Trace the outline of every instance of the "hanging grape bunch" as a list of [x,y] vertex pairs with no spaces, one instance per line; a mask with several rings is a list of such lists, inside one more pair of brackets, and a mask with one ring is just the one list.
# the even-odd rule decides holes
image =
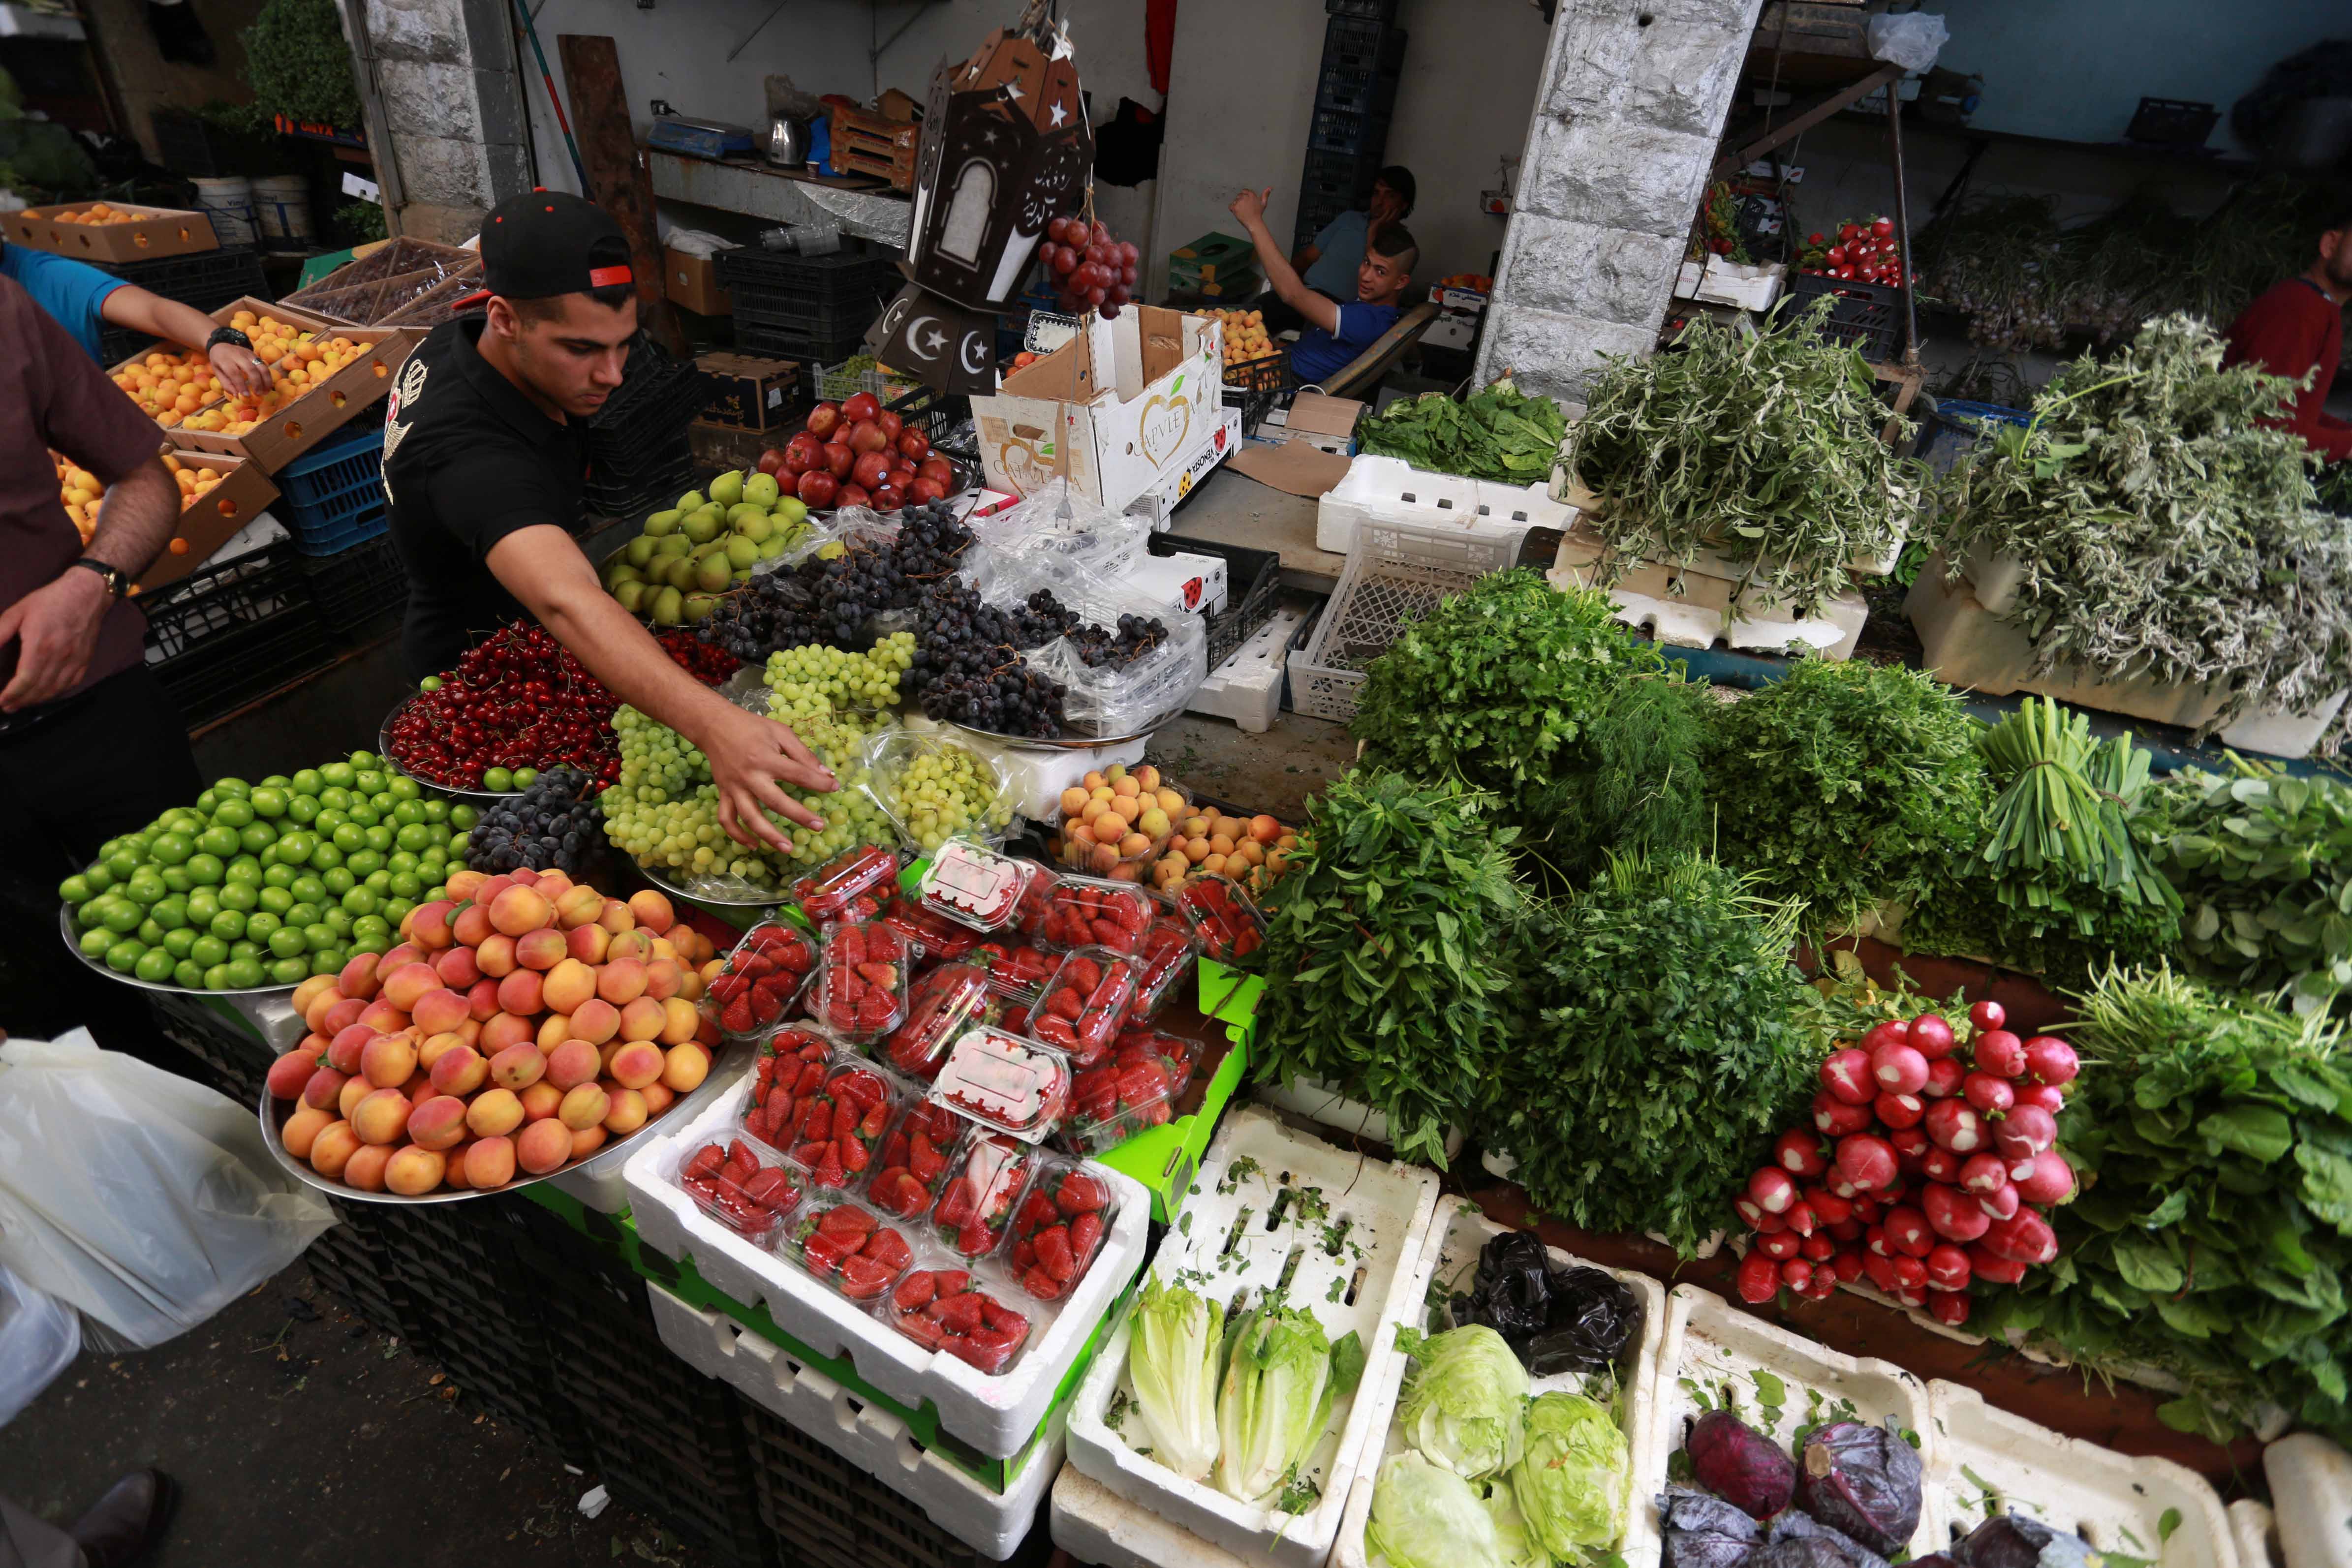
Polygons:
[[1040,253],[1055,282],[1057,309],[1067,315],[1081,316],[1089,308],[1098,308],[1104,319],[1116,319],[1120,308],[1130,302],[1138,281],[1139,253],[1135,244],[1113,240],[1108,223],[1088,223],[1084,218],[1066,217],[1051,220]]

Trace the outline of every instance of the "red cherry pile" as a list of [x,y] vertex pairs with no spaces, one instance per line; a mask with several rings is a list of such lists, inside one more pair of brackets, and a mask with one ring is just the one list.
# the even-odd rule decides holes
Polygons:
[[879,1224],[873,1214],[853,1203],[844,1202],[804,1216],[794,1227],[792,1246],[809,1272],[833,1282],[841,1294],[856,1301],[876,1301],[890,1291],[912,1260],[912,1249],[899,1231]]
[[1800,257],[1800,270],[1805,274],[1888,286],[1900,286],[1904,279],[1904,267],[1892,218],[1881,214],[1861,223],[1848,222],[1839,225],[1834,241],[1818,231],[1810,235],[1808,246]]
[[1882,1022],[1822,1061],[1811,1128],[1790,1129],[1775,1144],[1774,1163],[1756,1170],[1735,1206],[1756,1242],[1737,1272],[1742,1300],[1761,1304],[1785,1287],[1819,1299],[1842,1283],[1865,1278],[1881,1291],[1955,1327],[1969,1320],[1970,1280],[2010,1284],[2057,1258],[2057,1239],[2042,1210],[2073,1197],[2074,1172],[2054,1146],[2064,1089],[2080,1070],[2074,1051],[2053,1036],[2024,1040],[2004,1029],[2001,1006],[1984,1000],[1970,1009],[1971,1038],[1962,1049],[1948,1021],[1935,1013]]
[[1022,1290],[1039,1300],[1058,1301],[1078,1282],[1097,1251],[1104,1234],[1108,1194],[1100,1181],[1082,1172],[1055,1165],[1032,1186],[1018,1209],[1007,1260]]
[[721,647],[702,642],[692,632],[680,627],[656,632],[656,640],[679,666],[704,685],[718,686],[741,667],[741,661]]
[[910,1272],[891,1295],[891,1322],[901,1333],[929,1347],[947,1351],[990,1375],[1001,1373],[1019,1352],[1030,1327],[1028,1318],[971,1286],[971,1274],[965,1270],[928,1270]]
[[750,1241],[765,1246],[803,1196],[800,1188],[783,1166],[762,1165],[750,1147],[738,1138],[726,1146],[713,1141],[698,1150],[679,1168],[678,1183],[712,1218]]
[[1066,315],[1083,315],[1087,309],[1098,308],[1104,319],[1113,319],[1131,298],[1139,278],[1139,250],[1133,243],[1116,241],[1107,222],[1089,224],[1082,218],[1064,217],[1051,220],[1039,253],[1055,284],[1056,308]]

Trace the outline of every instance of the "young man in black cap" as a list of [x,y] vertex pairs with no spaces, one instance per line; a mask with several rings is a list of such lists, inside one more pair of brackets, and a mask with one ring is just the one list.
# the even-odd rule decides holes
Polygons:
[[815,830],[824,822],[777,786],[781,779],[808,790],[833,791],[837,782],[789,727],[736,706],[690,677],[605,591],[570,532],[580,517],[587,456],[586,423],[620,383],[638,316],[627,242],[608,214],[576,195],[538,191],[503,202],[486,217],[481,238],[487,309],[436,327],[398,372],[387,403],[383,474],[394,539],[411,584],[402,652],[414,678],[447,670],[475,639],[525,613],[539,622],[621,699],[685,736],[709,758],[720,824],[740,842],[786,843],[761,807]]

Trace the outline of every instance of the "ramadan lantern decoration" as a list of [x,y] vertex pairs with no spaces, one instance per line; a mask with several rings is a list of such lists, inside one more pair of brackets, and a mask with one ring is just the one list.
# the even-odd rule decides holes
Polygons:
[[910,282],[893,300],[866,334],[865,346],[880,362],[908,373],[926,387],[952,395],[987,394],[996,391],[995,338],[999,319],[993,312],[971,310]]
[[1043,5],[1033,4],[1017,26],[992,32],[969,61],[943,68],[934,78],[922,132],[907,256],[913,283],[971,311],[1002,312],[1013,303],[1052,218],[1077,209],[1083,201],[1094,150],[1066,32],[1043,22]]

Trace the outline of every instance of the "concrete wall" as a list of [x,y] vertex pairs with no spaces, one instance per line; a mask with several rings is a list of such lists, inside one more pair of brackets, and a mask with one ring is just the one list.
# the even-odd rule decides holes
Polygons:
[[1399,16],[1411,36],[1385,161],[1412,168],[1419,188],[1418,206],[1408,223],[1423,253],[1416,273],[1423,282],[1461,272],[1490,273],[1506,233],[1507,220],[1478,210],[1478,193],[1496,185],[1502,159],[1521,157],[1549,37],[1541,13],[1524,0],[1405,0]]
[[397,232],[444,241],[460,240],[477,230],[482,213],[507,196],[527,190],[534,183],[522,107],[524,82],[518,69],[506,0],[343,0],[364,22],[400,181],[402,204],[392,215]]

